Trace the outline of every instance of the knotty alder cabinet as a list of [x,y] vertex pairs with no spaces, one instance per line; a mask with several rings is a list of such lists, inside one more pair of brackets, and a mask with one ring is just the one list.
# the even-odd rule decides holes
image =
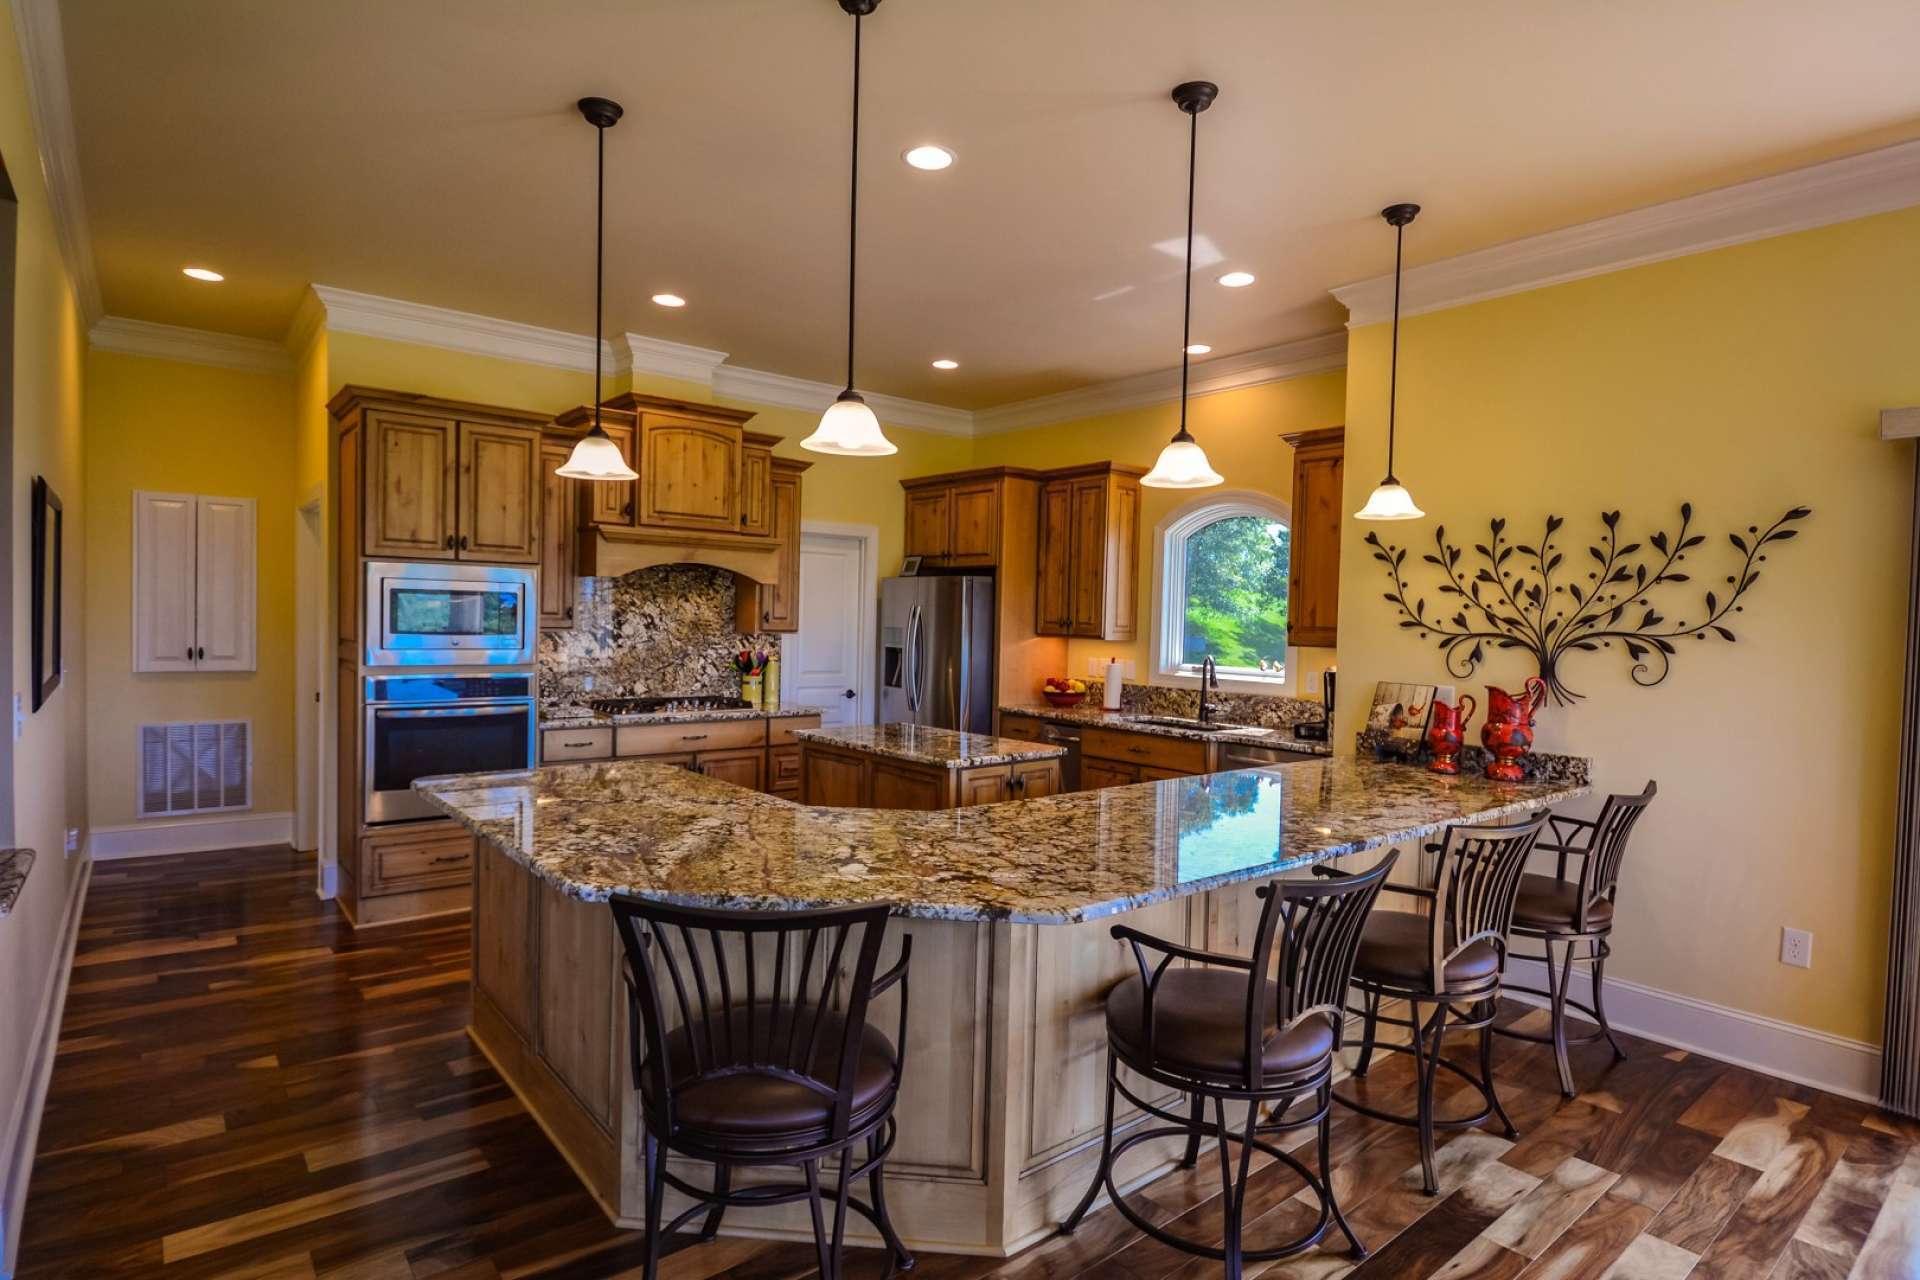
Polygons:
[[549,727],[541,731],[540,759],[545,764],[585,760],[630,759],[685,768],[749,789],[797,800],[800,788],[800,746],[792,736],[796,730],[819,727],[820,717],[815,715],[610,726]]
[[1003,486],[1010,469],[998,468],[990,471],[931,477],[901,482],[906,490],[906,555],[918,555],[939,565],[957,567],[984,567],[999,564],[1001,547],[1000,510]]
[[1048,473],[1040,494],[1036,628],[1038,634],[1132,641],[1137,629],[1141,496],[1138,469],[1108,463]]
[[[761,465],[778,437],[756,436],[753,446],[762,456],[749,467],[745,460],[749,443],[744,425],[753,413],[629,392],[601,403],[601,423],[640,478],[630,483],[593,482],[587,523],[765,537],[769,495],[765,488],[748,496],[746,483],[770,486],[770,467]],[[568,409],[555,420],[557,427],[576,433],[590,427],[594,417],[591,405]]]
[[1288,645],[1330,647],[1337,643],[1341,535],[1344,512],[1343,481],[1344,427],[1335,427],[1281,436],[1294,450],[1288,605]]
[[1060,761],[1049,759],[962,768],[950,768],[883,757],[815,742],[801,744],[801,803],[818,806],[916,810],[939,810],[1046,796],[1061,791]]

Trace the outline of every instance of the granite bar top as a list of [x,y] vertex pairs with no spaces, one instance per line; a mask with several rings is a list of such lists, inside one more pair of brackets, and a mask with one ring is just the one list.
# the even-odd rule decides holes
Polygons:
[[698,723],[732,720],[774,719],[824,715],[823,709],[815,706],[786,706],[776,709],[753,708],[671,712],[633,713],[612,715],[596,712],[587,707],[567,706],[544,710],[537,725],[541,730],[626,725]]
[[1213,741],[1284,749],[1310,755],[1333,756],[1330,743],[1296,738],[1287,730],[1252,726],[1238,726],[1220,722],[1210,729],[1146,723],[1141,712],[1105,711],[1100,705],[1084,703],[1074,707],[1060,707],[1049,704],[1031,705],[1001,705],[1001,713],[1024,715],[1056,723],[1101,726],[1132,732],[1197,741]]
[[35,852],[30,849],[0,849],[0,918],[6,917],[12,910],[19,897],[36,858]]
[[885,901],[909,917],[1047,924],[1081,921],[1431,835],[1455,823],[1509,821],[1586,793],[1585,785],[1502,784],[1471,776],[1445,777],[1416,768],[1339,757],[934,812],[807,807],[678,768],[632,761],[567,764],[528,771],[423,779],[414,788],[490,845],[568,895],[594,902],[622,892],[686,905],[754,909],[786,909]]
[[798,739],[921,764],[958,769],[1064,757],[1066,747],[910,724],[897,723],[877,726],[838,726],[799,730],[793,735]]

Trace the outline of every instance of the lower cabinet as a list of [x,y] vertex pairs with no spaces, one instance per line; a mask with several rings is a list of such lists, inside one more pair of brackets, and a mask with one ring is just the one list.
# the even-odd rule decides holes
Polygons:
[[542,764],[614,759],[631,759],[693,770],[740,787],[798,800],[801,787],[800,747],[793,738],[794,731],[819,727],[819,716],[791,716],[769,720],[746,719],[544,729],[539,737]]
[[962,768],[926,765],[810,743],[801,752],[801,802],[822,807],[860,807],[901,810],[932,810],[973,806],[1050,795],[1061,790],[1060,760],[1052,759]]
[[762,748],[699,752],[694,758],[693,767],[696,771],[750,790],[765,790],[766,754]]
[[348,874],[340,898],[356,925],[369,925],[462,910],[468,906],[475,848],[472,833],[453,821],[431,820],[360,829],[350,858],[342,865]]
[[1112,786],[1126,785],[1140,781],[1138,766],[1103,760],[1083,757],[1080,772],[1081,790],[1089,790]]

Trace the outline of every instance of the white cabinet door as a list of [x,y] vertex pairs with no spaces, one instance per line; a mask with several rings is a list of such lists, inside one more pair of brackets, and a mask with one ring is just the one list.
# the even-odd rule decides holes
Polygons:
[[196,498],[192,495],[136,491],[134,495],[133,640],[135,672],[183,671],[195,669],[195,624]]
[[196,615],[196,663],[201,670],[250,671],[256,668],[255,627],[255,503],[250,499],[204,497],[197,498]]

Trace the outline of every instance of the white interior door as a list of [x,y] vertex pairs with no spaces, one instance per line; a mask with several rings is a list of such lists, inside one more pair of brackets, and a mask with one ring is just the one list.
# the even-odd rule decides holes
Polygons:
[[871,554],[872,538],[862,533],[833,533],[802,528],[799,573],[800,629],[783,643],[782,702],[821,707],[825,724],[863,724],[873,722],[873,621],[876,605]]

